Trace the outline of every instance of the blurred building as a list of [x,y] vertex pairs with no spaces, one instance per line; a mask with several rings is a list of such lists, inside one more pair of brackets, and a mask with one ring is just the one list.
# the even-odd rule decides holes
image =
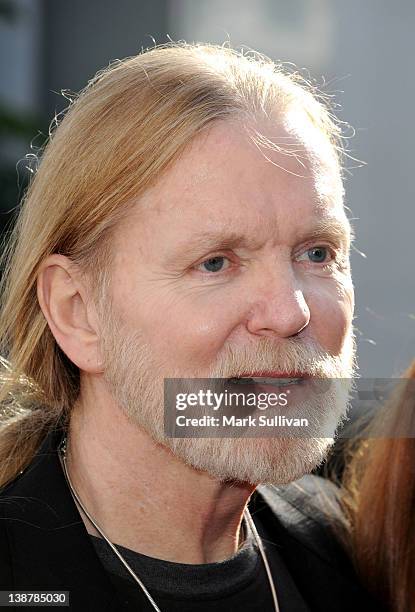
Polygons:
[[3,213],[15,207],[18,198],[16,162],[22,182],[26,161],[22,158],[42,144],[50,120],[68,104],[59,92],[63,89],[77,91],[100,69],[114,59],[132,55],[153,44],[166,42],[169,36],[174,40],[218,42],[229,40],[232,46],[244,45],[262,52],[275,59],[294,63],[300,68],[306,67],[326,93],[333,93],[340,104],[339,117],[354,126],[356,133],[351,142],[351,154],[367,163],[364,167],[353,169],[361,164],[350,159],[351,173],[346,180],[347,202],[357,235],[352,261],[356,295],[356,323],[361,376],[384,377],[398,375],[415,354],[415,287],[411,248],[415,219],[412,147],[415,135],[412,113],[415,86],[412,71],[415,43],[413,32],[415,21],[415,4],[409,0],[368,0],[364,2],[335,0],[163,0],[142,1],[138,0],[9,0],[0,0],[0,137],[2,141],[0,156]]

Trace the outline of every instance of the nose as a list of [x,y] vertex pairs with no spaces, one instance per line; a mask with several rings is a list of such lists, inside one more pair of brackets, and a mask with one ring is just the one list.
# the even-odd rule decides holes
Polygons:
[[249,311],[246,325],[249,332],[256,335],[285,338],[296,335],[308,326],[310,319],[310,310],[303,293],[292,271],[292,270],[280,270],[277,274],[274,270],[272,277],[268,276],[261,285],[255,284],[254,290],[256,295]]

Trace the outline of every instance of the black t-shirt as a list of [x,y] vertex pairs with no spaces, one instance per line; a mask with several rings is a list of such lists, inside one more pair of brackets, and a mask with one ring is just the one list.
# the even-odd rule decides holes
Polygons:
[[[246,610],[252,611],[273,612],[274,606],[270,586],[262,558],[251,531],[249,531],[244,544],[233,556],[221,562],[202,564],[187,564],[171,562],[147,556],[116,544],[118,550],[143,583],[162,612],[202,612],[206,611],[227,612]],[[91,540],[100,559],[126,610],[153,610],[152,606],[140,587],[104,539],[90,535]],[[268,562],[272,562],[272,572],[281,611],[304,612],[309,610],[278,555],[269,551],[264,541]]]

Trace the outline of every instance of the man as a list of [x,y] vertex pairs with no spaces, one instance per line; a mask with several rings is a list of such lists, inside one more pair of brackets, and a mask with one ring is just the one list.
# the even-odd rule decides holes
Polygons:
[[[325,108],[302,86],[270,62],[215,46],[171,44],[118,63],[96,77],[74,103],[48,145],[18,221],[7,273],[1,333],[10,364],[3,392],[23,398],[3,428],[0,457],[10,457],[3,468],[1,557],[4,567],[2,589],[67,590],[73,610],[175,609],[179,610],[342,610],[365,598],[337,547],[297,489],[274,489],[309,472],[322,461],[331,443],[316,426],[307,437],[174,438],[164,432],[163,381],[169,378],[289,378],[294,388],[311,377],[351,378],[353,371],[353,291],[349,265],[350,227],[344,211],[337,129]],[[343,396],[326,394],[318,404],[303,399],[302,408],[333,431],[348,407]]]

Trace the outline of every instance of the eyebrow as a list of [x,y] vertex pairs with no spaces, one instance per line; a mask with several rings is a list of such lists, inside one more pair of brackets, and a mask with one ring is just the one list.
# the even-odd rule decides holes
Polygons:
[[338,217],[334,217],[328,216],[316,222],[311,230],[307,232],[307,236],[319,239],[321,238],[331,240],[340,244],[345,244],[349,247],[351,242],[354,240],[354,231],[347,216],[342,219]]
[[[193,233],[188,241],[181,243],[177,247],[179,251],[190,251],[196,248],[198,251],[215,250],[230,250],[236,248],[245,248],[253,250],[260,248],[261,242],[255,237],[248,237],[240,233],[227,229],[221,229],[213,232],[206,231]],[[348,219],[331,216],[328,216],[313,223],[312,227],[301,232],[298,241],[322,239],[333,242],[338,245],[349,249],[351,241],[354,239],[354,231]]]

